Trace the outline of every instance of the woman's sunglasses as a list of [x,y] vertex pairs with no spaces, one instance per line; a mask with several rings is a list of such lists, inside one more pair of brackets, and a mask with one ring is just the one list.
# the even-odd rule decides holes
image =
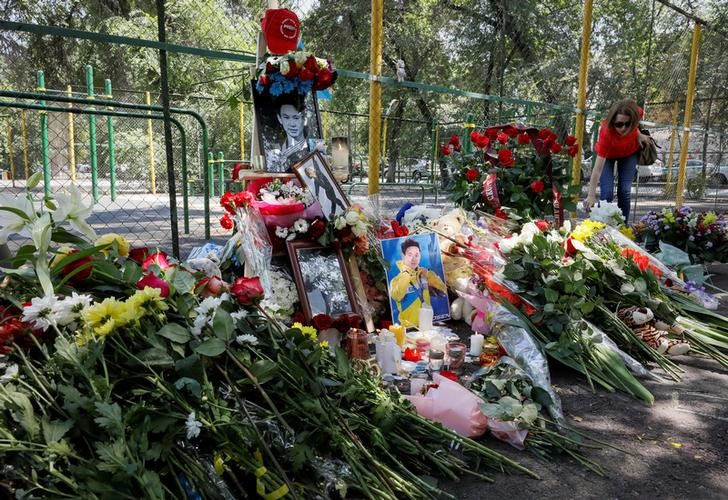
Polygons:
[[625,128],[630,126],[631,124],[631,122],[614,122],[613,125],[614,128]]

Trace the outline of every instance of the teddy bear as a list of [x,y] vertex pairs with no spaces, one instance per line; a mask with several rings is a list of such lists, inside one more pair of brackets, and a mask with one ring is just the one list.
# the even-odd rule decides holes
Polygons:
[[674,355],[682,355],[688,353],[690,349],[690,344],[683,338],[676,339],[668,337],[668,333],[682,335],[684,330],[676,324],[672,326],[659,320],[654,318],[654,313],[649,308],[643,307],[634,306],[618,310],[617,315],[622,322],[632,329],[635,335],[661,354]]
[[[455,294],[465,291],[474,272],[468,259],[457,254],[458,243],[462,244],[466,243],[468,238],[463,234],[461,230],[466,220],[466,215],[462,209],[456,208],[446,213],[437,219],[430,222],[429,226],[438,233],[444,271],[448,290]],[[456,320],[464,319],[470,325],[475,312],[473,306],[461,297],[457,297],[451,304],[451,317]]]

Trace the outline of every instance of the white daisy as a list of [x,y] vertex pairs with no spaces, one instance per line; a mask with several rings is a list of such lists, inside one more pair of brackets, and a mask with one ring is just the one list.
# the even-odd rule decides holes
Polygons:
[[277,225],[275,232],[276,236],[277,236],[282,239],[285,239],[288,235],[288,229],[284,227],[278,226]]
[[18,377],[19,368],[17,364],[12,364],[6,367],[4,374],[0,378],[0,384],[2,384],[12,380]]
[[79,318],[84,309],[90,306],[92,301],[92,297],[88,295],[81,295],[74,291],[71,296],[69,296],[57,302],[55,312],[56,319],[59,325],[68,325],[70,324]]
[[293,227],[296,232],[301,233],[305,233],[307,232],[309,228],[309,224],[308,223],[305,219],[299,219],[294,222]]
[[242,309],[231,313],[231,316],[234,321],[237,321],[244,318],[248,316],[248,311],[244,309]]
[[195,319],[191,333],[196,336],[199,336],[204,326],[208,325],[212,326],[215,312],[223,302],[229,299],[229,294],[224,294],[219,297],[211,297],[205,298],[195,310],[197,315]]
[[23,321],[32,323],[37,328],[45,330],[50,326],[56,324],[56,318],[54,312],[56,308],[57,301],[56,296],[35,297],[31,300],[31,304],[23,308]]
[[202,423],[196,420],[196,416],[193,410],[188,416],[185,422],[185,424],[187,431],[186,435],[187,439],[195,438],[199,436],[202,428]]
[[257,337],[251,334],[244,334],[236,337],[236,341],[238,344],[245,345],[243,344],[257,345],[258,341]]

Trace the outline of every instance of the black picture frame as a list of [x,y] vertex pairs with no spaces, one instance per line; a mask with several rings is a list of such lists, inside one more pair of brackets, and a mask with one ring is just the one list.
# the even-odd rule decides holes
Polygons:
[[[319,202],[324,217],[329,221],[336,217],[344,214],[350,207],[349,201],[333,174],[322,154],[315,150],[291,168],[298,178],[303,186],[307,188]],[[314,172],[315,178],[311,176],[309,172]]]
[[334,318],[347,314],[355,314],[360,315],[357,299],[352,280],[341,249],[333,247],[326,247],[314,242],[299,240],[292,240],[287,242],[287,248],[303,314],[307,321],[311,321],[317,314],[326,314]]
[[[294,92],[277,96],[271,95],[269,91],[257,92],[256,80],[251,80],[251,87],[256,125],[257,138],[260,146],[260,154],[263,160],[261,167],[268,172],[290,172],[292,166],[308,154],[312,145],[316,145],[323,140],[322,128],[317,98],[314,91],[309,92],[305,96],[301,96]],[[282,104],[290,103],[302,99],[304,108],[304,133],[307,140],[289,147],[286,143],[286,133],[278,118],[278,110]]]

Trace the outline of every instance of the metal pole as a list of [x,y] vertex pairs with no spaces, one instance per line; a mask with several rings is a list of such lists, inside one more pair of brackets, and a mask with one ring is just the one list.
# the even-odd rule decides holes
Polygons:
[[329,119],[328,112],[324,109],[322,113],[323,115],[323,129],[322,133],[324,142],[327,139],[328,135]]
[[[113,123],[113,119],[110,115],[107,119],[108,151],[110,175],[110,194],[112,202],[116,200],[116,174],[115,151],[114,128]],[[105,87],[106,99],[113,99],[111,80],[106,78],[105,83]]]
[[21,129],[21,136],[23,147],[23,155],[24,167],[25,179],[27,180],[30,176],[29,168],[28,149],[27,134],[25,118],[25,113],[22,109],[20,113]]
[[221,150],[218,153],[218,165],[219,187],[219,195],[223,194],[225,190],[224,165],[225,165],[224,154]]
[[10,115],[8,115],[7,120],[7,126],[8,148],[9,161],[10,173],[12,182],[12,186],[15,187],[15,169],[13,155],[13,145],[12,124],[10,119]]
[[671,190],[672,174],[672,169],[675,147],[675,143],[677,132],[678,106],[678,102],[676,98],[673,103],[672,120],[672,126],[668,162],[665,188],[665,192],[669,194]]
[[[72,113],[67,113],[68,125],[69,147],[69,157],[70,175],[72,183],[76,184],[76,169],[75,146],[74,118]],[[72,95],[72,86],[68,84],[67,89],[67,94],[70,98]],[[68,105],[71,107],[71,104]]]
[[698,52],[701,34],[701,28],[700,24],[696,23],[694,28],[692,42],[690,64],[690,68],[685,108],[683,133],[680,156],[680,163],[679,174],[676,191],[676,207],[681,208],[683,200],[683,191],[685,186],[686,164],[688,152],[690,129],[692,114],[692,110],[695,94],[695,86],[698,58]]
[[[151,194],[156,194],[156,180],[155,167],[154,154],[153,131],[153,127],[152,120],[149,118],[147,126],[148,153],[149,159],[149,173]],[[151,104],[151,96],[149,90],[145,94],[145,102],[149,107]]]
[[435,194],[435,203],[438,203],[438,183],[436,180],[435,175],[436,169],[439,169],[439,162],[438,131],[437,120],[433,118],[432,126],[431,135],[433,143],[433,153],[431,173],[433,181]]
[[182,177],[181,181],[182,185],[183,205],[184,233],[189,235],[189,219],[188,178],[186,152],[186,134],[184,130],[180,125],[178,129],[180,136],[181,149]]
[[[167,166],[168,189],[170,206],[170,221],[172,235],[173,253],[178,259],[180,257],[179,250],[179,245],[175,174],[174,169],[172,135],[170,117],[170,110],[168,76],[167,54],[167,50],[159,49],[161,94],[164,120],[164,131]],[[165,23],[165,4],[164,0],[157,0],[157,12],[158,38],[161,43],[166,42]]]
[[[577,153],[572,160],[572,185],[577,186],[581,186],[581,161],[583,154],[583,145],[586,114],[586,97],[591,33],[593,0],[585,0],[583,12],[579,78],[576,118],[576,137]],[[571,216],[575,216],[574,212]]]
[[[99,194],[98,185],[98,170],[97,155],[96,132],[96,116],[92,114],[93,115],[89,115],[89,131],[90,153],[90,161],[92,180],[92,193],[94,201],[98,201]],[[90,65],[86,65],[86,75],[87,93],[88,99],[95,99],[93,81],[93,67]]]
[[206,188],[205,198],[209,200],[209,196],[215,196],[214,175],[214,167],[215,161],[213,152],[208,151],[207,156],[207,168],[205,172],[205,176],[206,184],[210,188]]
[[381,109],[381,97],[382,91],[380,78],[382,65],[382,35],[383,13],[383,0],[371,0],[371,31],[370,54],[370,71],[371,75],[370,88],[369,119],[369,177],[368,192],[370,196],[379,194],[380,147]]
[[240,101],[239,104],[239,132],[240,154],[240,159],[244,161],[245,155],[245,143],[244,138],[245,134],[244,119],[244,102]]
[[[49,196],[51,192],[51,179],[48,138],[47,114],[41,110],[40,115],[41,141],[41,146],[43,167],[44,189],[45,196]],[[44,73],[40,69],[37,73],[37,83],[38,91],[43,92],[45,91]],[[40,101],[41,106],[45,104],[45,101]]]

